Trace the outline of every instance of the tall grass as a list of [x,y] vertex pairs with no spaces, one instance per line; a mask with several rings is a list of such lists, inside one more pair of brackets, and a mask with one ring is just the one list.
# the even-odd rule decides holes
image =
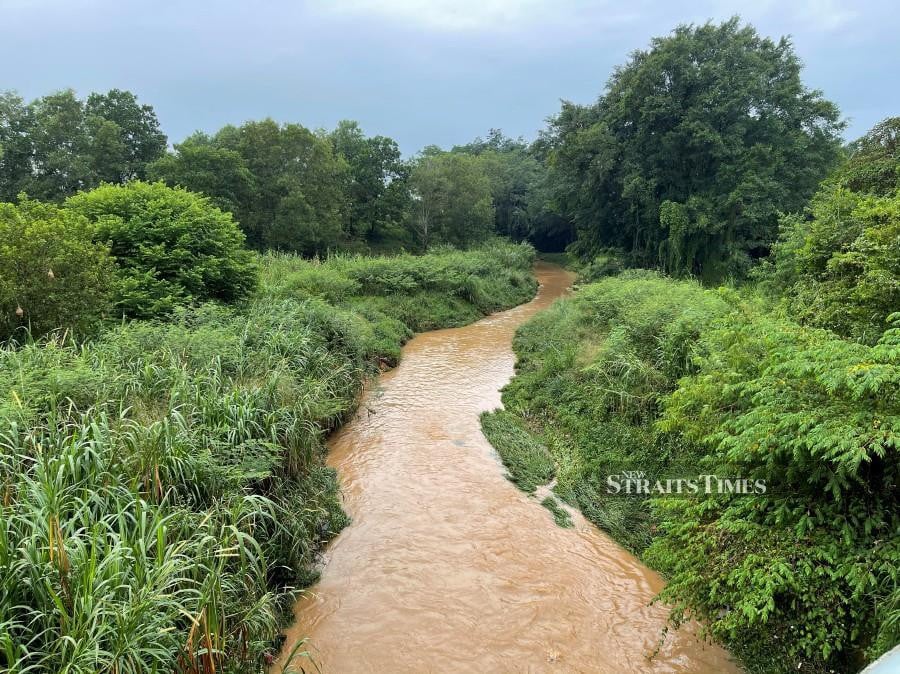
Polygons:
[[259,672],[274,653],[274,637],[295,590],[314,581],[317,552],[347,521],[339,506],[335,473],[324,465],[324,439],[353,409],[365,376],[376,371],[379,362],[396,360],[403,340],[423,325],[460,323],[496,307],[524,301],[535,289],[528,275],[532,252],[527,247],[496,244],[488,251],[438,253],[420,258],[336,258],[319,263],[282,256],[264,257],[264,284],[253,301],[238,309],[209,304],[179,312],[171,322],[136,322],[114,327],[90,343],[77,343],[69,335],[0,349],[0,670],[14,672],[193,672]]

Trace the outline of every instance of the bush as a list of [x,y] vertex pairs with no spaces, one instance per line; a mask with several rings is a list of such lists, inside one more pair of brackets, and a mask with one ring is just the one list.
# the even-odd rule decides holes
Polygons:
[[124,185],[105,185],[89,192],[77,194],[66,201],[66,207],[94,222],[96,241],[108,242],[119,269],[120,282],[116,299],[116,309],[127,316],[143,318],[168,315],[178,306],[209,300],[232,302],[246,298],[256,285],[257,269],[252,254],[243,248],[244,237],[230,215],[211,205],[208,199],[179,188],[169,188],[163,184],[135,181]]
[[10,338],[18,328],[27,328],[36,336],[58,329],[72,329],[83,332],[91,328],[110,307],[113,261],[104,245],[92,241],[94,230],[86,218],[74,212],[23,198],[19,204],[0,203],[0,339]]
[[65,338],[0,349],[0,670],[19,672],[262,672],[294,590],[315,580],[316,553],[347,521],[339,507],[336,474],[324,464],[324,438],[354,410],[365,376],[396,357],[412,326],[439,320],[457,322],[482,315],[479,308],[457,295],[436,314],[431,300],[474,274],[499,292],[489,303],[514,303],[530,298],[535,282],[525,280],[532,250],[510,244],[506,254],[520,261],[515,269],[501,269],[490,262],[495,251],[445,252],[425,259],[443,270],[432,278],[417,258],[399,258],[403,272],[419,280],[400,299],[363,293],[357,278],[369,266],[375,287],[384,287],[385,261],[338,257],[323,264],[281,254],[264,257],[263,281],[254,300],[236,307],[213,303],[172,309],[166,321],[132,321],[111,326],[103,335],[82,345]]
[[831,188],[819,193],[812,203],[809,220],[790,215],[782,221],[782,241],[777,249],[776,280],[781,284],[788,284],[787,295],[791,313],[803,323],[832,330],[840,335],[873,344],[888,327],[887,316],[900,307],[900,195],[876,196],[853,192],[840,188]]
[[659,429],[701,449],[703,473],[766,481],[766,493],[739,497],[716,495],[657,501],[662,532],[648,552],[647,559],[671,577],[662,597],[674,603],[679,616],[684,610],[707,620],[714,635],[727,641],[750,662],[764,660],[775,671],[858,671],[863,654],[872,658],[898,641],[896,602],[891,626],[890,599],[900,583],[900,524],[896,488],[900,475],[900,329],[887,330],[874,347],[846,342],[823,330],[812,330],[744,308],[704,336],[699,372],[683,380],[677,391],[667,398]]
[[[896,492],[900,468],[900,326],[888,329],[870,346],[838,338],[834,333],[769,315],[733,290],[708,291],[694,283],[673,281],[650,272],[633,271],[586,286],[521,327],[516,337],[517,375],[503,393],[510,428],[529,428],[540,441],[493,432],[501,451],[545,445],[555,462],[558,494],[671,579],[660,597],[673,605],[675,625],[688,616],[702,619],[711,634],[726,643],[753,672],[852,672],[900,641],[900,517]],[[622,498],[606,493],[605,476],[640,469],[651,479],[705,475],[766,481],[767,492],[753,495],[706,495],[671,498]]]

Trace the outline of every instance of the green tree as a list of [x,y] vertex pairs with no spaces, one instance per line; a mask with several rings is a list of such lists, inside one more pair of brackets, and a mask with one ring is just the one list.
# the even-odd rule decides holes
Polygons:
[[257,267],[252,254],[243,247],[244,237],[230,215],[213,206],[205,197],[163,184],[133,181],[124,186],[108,185],[70,197],[65,206],[95,223],[95,240],[108,243],[118,267],[120,279],[116,308],[125,315],[142,318],[168,314],[179,305],[210,299],[230,302],[245,298],[256,287]]
[[30,328],[32,335],[38,336],[56,329],[88,330],[110,307],[112,282],[115,277],[113,261],[106,246],[93,240],[94,229],[85,217],[57,206],[23,198],[19,204],[0,203],[0,339],[16,336],[15,331],[22,327]]
[[495,222],[494,229],[499,233],[521,240],[528,236],[534,211],[531,207],[530,198],[544,175],[545,168],[530,152],[525,141],[508,138],[498,129],[491,129],[486,139],[478,138],[468,145],[454,147],[453,152],[461,152],[477,156],[490,183]]
[[135,178],[142,179],[147,177],[147,166],[165,153],[168,138],[162,133],[154,109],[149,105],[140,103],[132,92],[113,89],[104,94],[94,92],[88,96],[85,105],[85,113],[93,132],[94,180],[99,181],[121,183]]
[[345,161],[335,155],[328,140],[297,124],[280,125],[271,119],[248,122],[239,127],[226,126],[211,138],[196,134],[177,147],[174,153],[155,163],[150,170],[151,174],[169,183],[204,193],[218,205],[234,212],[250,244],[257,248],[274,248],[312,254],[342,242],[346,208],[344,188],[348,168]]
[[145,176],[147,165],[164,153],[166,141],[152,107],[138,103],[136,97],[130,92],[113,89],[105,94],[91,94],[85,103],[78,99],[72,90],[57,92],[40,98],[28,104],[12,93],[0,94],[0,146],[5,148],[0,161],[0,199],[13,200],[22,190],[39,199],[58,201],[78,191],[95,187],[103,181],[119,183]]
[[411,183],[415,199],[412,224],[424,249],[435,242],[445,242],[457,245],[462,245],[483,239],[491,233],[494,219],[490,182],[479,159],[475,156],[459,153],[446,153],[427,147],[416,163],[411,175]]
[[255,181],[242,156],[236,151],[216,146],[206,134],[196,133],[174,147],[174,152],[165,155],[148,166],[148,177],[152,180],[161,180],[172,186],[180,186],[208,196],[211,202],[221,209],[232,213],[241,224],[248,213],[255,188]]
[[792,314],[803,323],[830,329],[843,336],[872,344],[888,328],[888,316],[900,307],[900,193],[884,196],[854,192],[841,187],[829,185],[813,199],[807,218],[794,215],[782,219],[783,238],[776,249],[776,265],[780,283],[787,286],[786,296]]
[[838,180],[853,191],[869,192],[884,195],[900,189],[900,116],[884,119],[864,136],[849,145],[850,156],[847,162],[837,173]]
[[382,136],[366,137],[356,121],[343,120],[328,136],[336,154],[348,164],[345,192],[348,203],[347,217],[349,221],[345,229],[352,236],[370,241],[377,241],[392,236],[397,236],[407,215],[410,203],[408,180],[410,167],[403,161],[398,145],[393,139]]
[[680,26],[669,36],[654,39],[649,50],[635,52],[628,63],[615,71],[598,103],[584,107],[565,102],[547,137],[560,207],[578,225],[578,250],[587,256],[609,246],[622,248],[639,263],[712,279],[745,272],[751,259],[765,256],[776,237],[779,213],[800,210],[838,158],[841,124],[836,106],[804,87],[800,78],[801,65],[786,37],[774,43],[734,18],[720,25]]
[[900,308],[900,156],[898,152],[898,117],[881,122],[862,138],[851,144],[851,156],[820,189],[804,214],[793,214],[782,217],[780,238],[774,250],[773,261],[762,275],[768,285],[782,294],[792,316],[805,324],[827,328],[842,336],[871,344],[889,327],[889,315]]

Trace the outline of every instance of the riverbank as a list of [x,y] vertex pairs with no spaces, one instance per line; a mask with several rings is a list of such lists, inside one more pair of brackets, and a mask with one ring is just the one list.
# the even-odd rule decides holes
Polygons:
[[397,361],[401,346],[415,331],[467,323],[487,313],[526,301],[535,293],[530,247],[497,242],[473,251],[439,250],[424,256],[334,258],[321,262],[274,254],[262,257],[263,276],[259,292],[247,303],[230,308],[212,304],[181,310],[169,321],[135,321],[111,328],[89,343],[76,344],[67,336],[0,350],[0,492],[3,496],[0,538],[0,670],[92,672],[122,669],[125,661],[169,671],[178,668],[199,672],[264,670],[284,611],[297,589],[315,580],[317,552],[347,521],[339,503],[335,472],[324,464],[324,437],[350,417],[366,378]]
[[[675,280],[650,271],[633,270],[588,284],[522,326],[515,337],[516,376],[503,393],[504,410],[486,416],[483,424],[515,483],[528,492],[552,480],[554,497],[573,507],[670,580],[660,598],[672,605],[674,626],[690,614],[703,620],[712,636],[729,646],[751,672],[854,672],[896,641],[896,582],[898,554],[894,432],[898,418],[896,390],[897,330],[887,331],[875,347],[843,340],[833,333],[802,327],[746,293],[731,288],[707,289],[693,281]],[[610,491],[610,476],[621,485],[624,471],[638,471],[651,482],[711,474],[763,482],[766,492],[628,496]],[[607,271],[608,260],[592,265]]]

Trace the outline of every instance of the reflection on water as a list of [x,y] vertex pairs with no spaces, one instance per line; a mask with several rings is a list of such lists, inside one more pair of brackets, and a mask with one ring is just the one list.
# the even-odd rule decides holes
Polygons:
[[[478,413],[500,406],[499,390],[513,375],[512,337],[518,325],[568,291],[572,275],[556,266],[537,264],[541,290],[532,302],[463,328],[434,331],[417,336],[405,346],[400,367],[382,375],[371,388],[357,418],[331,437],[329,463],[339,471],[345,507],[354,520],[328,548],[321,580],[295,606],[296,623],[288,630],[285,654],[304,636],[317,666],[325,673],[474,672],[652,672],[721,673],[738,671],[721,648],[698,642],[686,628],[670,636],[659,646],[667,609],[648,603],[663,585],[659,577],[583,519],[576,516],[574,529],[558,528],[547,510],[505,480],[502,466],[480,431]],[[308,671],[315,671],[308,661],[297,661]]]

